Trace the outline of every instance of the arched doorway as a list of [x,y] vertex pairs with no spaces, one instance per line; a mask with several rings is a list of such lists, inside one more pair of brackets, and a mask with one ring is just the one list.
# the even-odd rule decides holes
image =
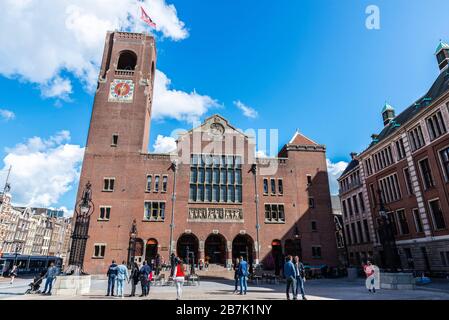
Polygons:
[[184,234],[178,239],[177,244],[177,253],[178,257],[182,258],[186,264],[188,262],[187,259],[188,253],[189,251],[190,255],[189,259],[191,258],[193,253],[195,263],[197,263],[199,258],[198,250],[199,248],[199,241],[197,237],[195,235],[191,234]]
[[147,261],[150,265],[153,259],[154,261],[158,253],[158,241],[155,239],[149,239],[147,242],[146,246],[145,259]]
[[140,263],[142,262],[144,251],[144,242],[142,239],[138,238],[137,237],[135,244],[134,261]]
[[222,235],[218,234],[212,234],[206,239],[205,244],[205,255],[208,260],[210,264],[217,264],[226,265],[226,239]]
[[254,242],[252,238],[248,235],[242,235],[240,234],[235,237],[232,244],[232,257],[234,261],[241,256],[251,265],[253,264],[253,259],[254,259],[253,255],[254,249]]
[[282,269],[283,262],[282,245],[281,240],[276,239],[274,240],[273,240],[271,245],[272,247],[272,254],[274,262],[275,273],[276,275],[280,275],[281,267]]

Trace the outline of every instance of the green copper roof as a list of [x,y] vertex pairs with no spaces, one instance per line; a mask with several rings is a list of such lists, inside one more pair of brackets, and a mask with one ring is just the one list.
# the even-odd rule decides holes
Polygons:
[[435,54],[438,54],[441,50],[448,49],[449,51],[449,44],[446,43],[440,40],[440,42],[436,50]]
[[389,110],[393,110],[394,112],[394,108],[386,102],[383,109],[382,108],[382,113],[383,113]]

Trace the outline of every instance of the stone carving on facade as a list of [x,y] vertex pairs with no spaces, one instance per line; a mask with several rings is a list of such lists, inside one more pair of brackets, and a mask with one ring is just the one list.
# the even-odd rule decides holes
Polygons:
[[243,222],[243,210],[240,208],[189,208],[188,219],[189,222],[217,222],[228,223]]

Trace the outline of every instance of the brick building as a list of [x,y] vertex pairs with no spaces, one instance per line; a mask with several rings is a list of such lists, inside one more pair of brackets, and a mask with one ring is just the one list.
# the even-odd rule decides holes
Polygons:
[[[337,262],[335,228],[332,213],[324,147],[298,133],[280,151],[277,158],[255,158],[255,136],[241,132],[219,115],[208,118],[199,127],[179,135],[177,151],[171,154],[150,154],[148,149],[156,56],[155,39],[145,34],[110,32],[107,37],[93,109],[78,193],[80,199],[85,183],[91,182],[95,211],[91,219],[84,268],[88,273],[104,273],[112,259],[125,260],[132,254],[137,261],[152,260],[158,253],[167,261],[170,249],[184,259],[188,250],[194,253],[196,261],[208,259],[213,264],[229,266],[233,258],[243,254],[250,262],[261,261],[267,269],[280,266],[283,254],[301,255],[308,264],[336,266]],[[137,238],[135,247],[129,245],[133,220],[136,220]],[[258,213],[260,229],[256,231]]]
[[[357,163],[353,170],[358,170],[361,182],[357,184],[357,192],[362,191],[364,205],[371,213],[369,223],[370,236],[378,263],[382,264],[384,258],[377,231],[380,199],[386,204],[395,234],[396,243],[403,268],[440,273],[449,271],[449,124],[449,44],[440,43],[436,52],[440,73],[428,92],[397,116],[393,107],[387,104],[383,107],[382,116],[385,127],[380,133],[372,136],[373,141],[368,148],[356,157]],[[348,170],[340,179],[341,187],[352,170]],[[348,199],[347,192],[343,189],[342,200]]]

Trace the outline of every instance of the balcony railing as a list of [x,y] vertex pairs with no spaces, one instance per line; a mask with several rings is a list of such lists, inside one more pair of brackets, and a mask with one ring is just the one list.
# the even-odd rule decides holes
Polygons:
[[359,180],[348,184],[345,188],[341,188],[339,191],[339,194],[342,194],[350,191],[353,190],[362,186],[362,182]]
[[136,71],[133,70],[116,70],[115,73],[116,76],[134,76],[134,72]]

